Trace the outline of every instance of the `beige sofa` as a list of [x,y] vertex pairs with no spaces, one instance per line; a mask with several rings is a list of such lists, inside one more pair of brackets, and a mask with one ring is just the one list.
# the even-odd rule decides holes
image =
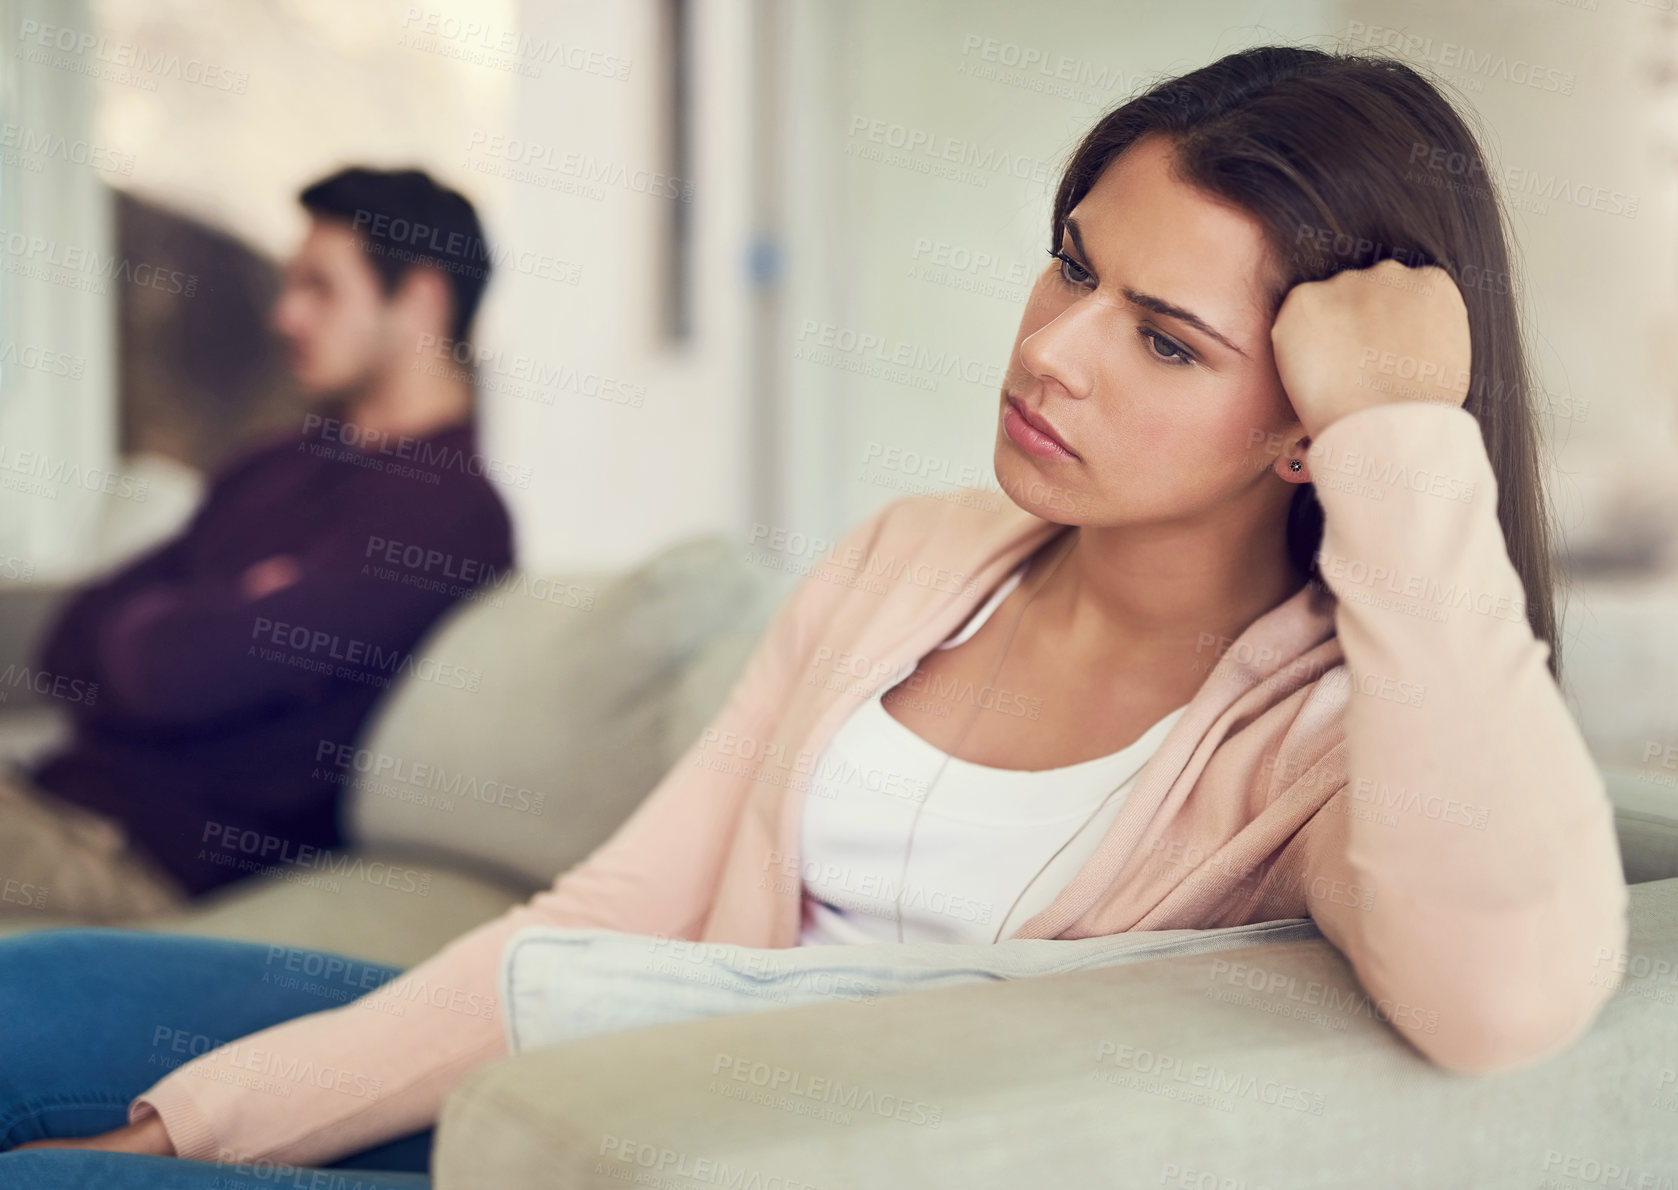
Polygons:
[[[1675,1187],[1678,1176],[1678,833],[1670,792],[1628,773],[1610,773],[1632,901],[1632,941],[1623,985],[1580,1045],[1529,1070],[1482,1078],[1452,1075],[1426,1063],[1387,1025],[1355,1010],[1357,981],[1327,940],[1156,960],[1106,970],[685,1023],[570,1044],[492,1064],[469,1079],[446,1104],[435,1153],[435,1184],[445,1189],[623,1185],[810,1187],[1180,1186],[1208,1190],[1325,1187]],[[253,877],[147,928],[318,947],[407,966],[540,887],[609,834],[710,719],[792,579],[744,560],[746,551],[719,538],[684,542],[629,573],[516,578],[497,592],[458,607],[422,647],[429,656],[479,670],[476,691],[412,681],[392,692],[355,753],[330,760],[350,780],[345,823],[354,843],[336,867]],[[0,713],[0,738],[39,748],[48,707]],[[5,929],[59,924],[44,917]]]

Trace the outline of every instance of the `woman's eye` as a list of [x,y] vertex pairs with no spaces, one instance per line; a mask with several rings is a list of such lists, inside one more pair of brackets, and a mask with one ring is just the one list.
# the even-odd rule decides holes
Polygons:
[[[1176,366],[1183,366],[1193,363],[1193,358],[1173,341],[1145,327],[1139,329],[1139,333],[1149,344],[1151,353],[1161,361]],[[1162,344],[1165,350],[1161,350]]]
[[1050,250],[1050,256],[1060,262],[1059,273],[1063,280],[1071,284],[1080,286],[1085,285],[1094,279],[1091,274],[1063,251]]

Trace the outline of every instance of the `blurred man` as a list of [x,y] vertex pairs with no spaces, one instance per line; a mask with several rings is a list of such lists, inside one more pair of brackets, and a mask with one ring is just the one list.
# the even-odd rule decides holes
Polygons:
[[512,565],[511,523],[476,443],[473,382],[438,345],[463,345],[489,274],[489,258],[472,204],[419,171],[382,172],[356,168],[322,179],[299,196],[311,219],[307,236],[288,265],[272,318],[309,405],[300,428],[240,457],[213,478],[200,510],[179,537],[70,599],[47,637],[39,672],[97,693],[70,704],[75,732],[67,747],[31,771],[0,778],[0,879],[32,892],[9,903],[89,922],[155,914],[250,871],[276,864],[308,872],[308,860],[339,841],[337,810],[345,755],[382,690],[400,680],[430,680],[475,690],[476,682],[463,668],[412,653],[424,634],[453,601]]

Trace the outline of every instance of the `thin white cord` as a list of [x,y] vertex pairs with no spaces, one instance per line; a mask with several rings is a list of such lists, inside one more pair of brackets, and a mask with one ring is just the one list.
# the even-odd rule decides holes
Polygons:
[[[959,750],[977,719],[981,707],[976,696],[974,709],[963,728],[961,734],[944,756],[926,794],[917,803],[906,839],[901,870],[894,905],[896,922],[897,942],[903,943],[902,901],[906,885],[908,867],[914,839],[922,811],[933,789],[937,786],[955,751]],[[1047,574],[1035,584],[1030,594],[1013,620],[1003,647],[984,686],[980,690],[988,688],[993,684],[1008,653],[1026,611],[1074,547],[1077,530],[1073,529],[1064,535],[1073,540],[1073,545],[1062,551]],[[1027,885],[1027,889],[1066,847],[1073,839],[1068,839]],[[1074,840],[1087,824],[1087,820],[1073,835]],[[1010,906],[1010,914],[1019,902],[1017,897],[1014,906]],[[999,925],[998,938],[1002,929]]]
[[1124,781],[1107,794],[1103,800],[1091,814],[1057,850],[1020,891],[999,924],[997,932],[993,939],[993,944],[999,941],[1005,924],[1027,892],[1035,882],[1089,825],[1094,820],[1131,778],[1127,776]]

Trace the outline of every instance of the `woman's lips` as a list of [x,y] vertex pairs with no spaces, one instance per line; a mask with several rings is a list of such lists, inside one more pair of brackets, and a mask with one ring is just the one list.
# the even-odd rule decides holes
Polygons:
[[1075,459],[1079,457],[1064,442],[1047,422],[1029,414],[1015,398],[1009,396],[1003,414],[1002,425],[1007,436],[1026,453],[1044,459]]

